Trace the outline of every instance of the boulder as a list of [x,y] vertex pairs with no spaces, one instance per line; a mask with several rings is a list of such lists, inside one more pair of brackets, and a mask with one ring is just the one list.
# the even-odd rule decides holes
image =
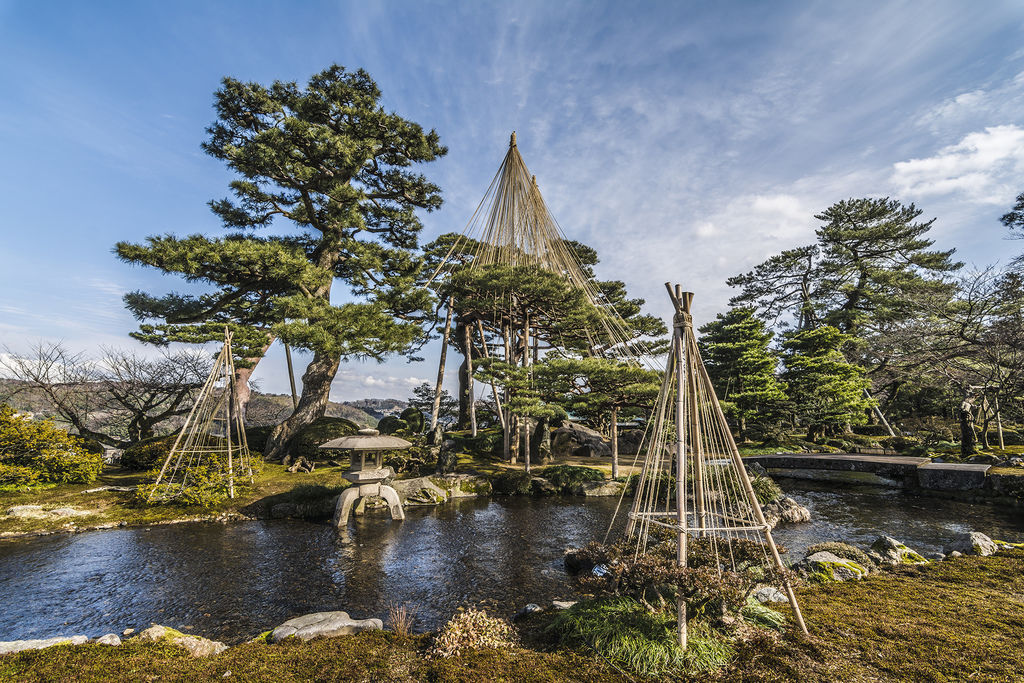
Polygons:
[[777,525],[783,522],[792,523],[809,522],[811,518],[810,510],[804,506],[802,506],[790,497],[784,497],[762,506],[762,511],[769,526],[774,529]]
[[[13,517],[26,518],[39,518],[47,516],[41,505],[17,505],[7,509],[6,514]],[[34,641],[24,641],[27,642],[36,642]],[[23,642],[21,641],[12,641],[15,642]]]
[[996,552],[998,548],[991,538],[979,532],[968,532],[955,537],[951,543],[945,546],[943,552],[950,556],[955,552],[963,555],[972,555],[987,556]]
[[754,591],[753,596],[759,603],[780,602],[787,602],[788,600],[787,596],[775,587],[769,586],[763,586]]
[[117,646],[121,645],[121,638],[117,634],[109,633],[92,640],[93,643],[106,645]]
[[559,490],[552,482],[545,478],[541,477],[532,477],[530,482],[532,495],[539,496],[553,496],[558,494]]
[[579,488],[579,494],[589,497],[596,497],[619,496],[625,488],[625,483],[613,480],[595,481],[583,482]]
[[599,432],[579,424],[566,421],[562,426],[555,430],[552,436],[551,446],[552,454],[556,457],[587,457],[610,456],[611,452],[610,444]]
[[202,657],[219,654],[229,647],[224,643],[207,639],[199,636],[188,635],[167,627],[155,624],[136,635],[137,640],[157,642],[166,641],[188,650],[193,657]]
[[636,455],[639,451],[645,430],[639,429],[620,429],[618,433],[618,445],[619,455]]
[[490,480],[483,476],[467,474],[446,474],[430,477],[433,483],[447,492],[448,499],[465,498],[489,495],[493,492]]
[[798,566],[806,575],[809,581],[820,583],[840,582],[850,580],[858,580],[868,575],[868,570],[858,563],[850,560],[843,559],[830,552],[822,551],[809,556]]
[[293,636],[302,640],[309,640],[316,637],[333,637],[351,634],[366,630],[380,630],[384,627],[381,619],[352,619],[345,611],[333,611],[308,614],[288,620],[274,629],[269,636],[271,643],[277,643],[289,637]]
[[889,536],[883,535],[878,538],[871,544],[870,549],[880,557],[879,564],[897,565],[902,564],[925,564],[929,561],[924,557],[897,540]]
[[41,649],[61,644],[66,644],[79,645],[88,642],[88,637],[83,635],[77,635],[73,636],[65,636],[42,639],[36,639],[9,641],[0,642],[0,655],[13,653],[28,650]]
[[448,492],[436,485],[430,477],[421,477],[413,479],[395,480],[390,485],[395,489],[404,505],[409,506],[434,505],[445,502],[448,498]]
[[541,463],[546,463],[550,461],[552,457],[552,442],[551,431],[549,427],[549,420],[546,418],[540,418],[535,424],[531,424],[531,429],[529,442],[534,461]]

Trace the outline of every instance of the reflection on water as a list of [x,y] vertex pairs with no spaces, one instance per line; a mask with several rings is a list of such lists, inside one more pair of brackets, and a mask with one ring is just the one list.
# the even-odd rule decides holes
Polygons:
[[[602,537],[615,506],[615,499],[557,499],[499,498],[461,501],[435,508],[410,508],[405,522],[392,522],[385,513],[355,519],[341,538],[326,525],[287,521],[217,524],[185,524],[139,529],[125,529],[0,543],[0,641],[78,633],[90,635],[159,623],[230,642],[240,641],[294,616],[310,612],[343,609],[360,618],[385,615],[388,601],[413,603],[418,609],[418,629],[438,628],[459,605],[487,601],[505,615],[528,602],[539,602],[571,595],[561,561],[564,550]],[[1006,540],[1024,541],[1024,518],[1020,511],[908,496],[889,489],[859,488],[841,489],[804,481],[782,482],[784,489],[813,510],[814,522],[780,528],[775,536],[795,554],[813,542],[841,539],[863,544],[886,532],[922,551],[938,549],[952,534],[972,528]]]

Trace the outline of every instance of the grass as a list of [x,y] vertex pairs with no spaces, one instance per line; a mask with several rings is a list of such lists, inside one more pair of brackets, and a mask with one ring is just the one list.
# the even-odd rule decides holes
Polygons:
[[[800,588],[797,595],[812,635],[809,639],[789,628],[784,635],[762,631],[754,637],[733,643],[731,662],[723,668],[688,676],[701,681],[1015,681],[1024,669],[1024,550],[1016,549],[985,558],[969,557],[888,571],[858,581]],[[526,618],[520,628],[524,647],[472,652],[448,659],[428,659],[429,635],[401,637],[389,632],[365,632],[355,636],[271,645],[255,641],[236,646],[217,656],[194,660],[183,650],[167,644],[128,642],[120,647],[93,645],[56,647],[0,657],[0,680],[35,681],[99,681],[110,680],[221,681],[228,670],[231,680],[260,681],[338,680],[451,682],[460,681],[583,681],[597,683],[627,680],[586,645],[567,647],[554,642],[546,627],[560,616],[543,613]],[[719,641],[704,648],[706,660],[726,658]],[[703,666],[694,653],[686,668],[692,672]],[[606,635],[617,630],[615,625],[598,625]],[[789,616],[788,606],[781,604],[774,608]],[[695,627],[690,634],[703,636]]]
[[0,533],[10,534],[81,529],[124,523],[128,525],[144,525],[179,519],[200,517],[205,518],[233,512],[253,516],[264,516],[271,505],[281,502],[306,503],[317,497],[336,494],[346,482],[340,478],[341,469],[321,466],[311,473],[288,473],[282,465],[267,463],[251,487],[239,487],[237,498],[209,508],[170,506],[139,506],[134,501],[134,492],[105,491],[90,493],[84,491],[102,486],[133,486],[151,481],[152,474],[128,472],[118,468],[107,468],[95,483],[87,485],[64,485],[25,492],[0,492],[0,513],[16,505],[42,505],[45,510],[69,506],[89,511],[88,515],[65,518],[22,518],[0,515]]

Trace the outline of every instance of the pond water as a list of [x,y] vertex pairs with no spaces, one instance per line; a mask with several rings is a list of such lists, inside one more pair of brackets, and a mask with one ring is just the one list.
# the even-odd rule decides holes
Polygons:
[[[51,536],[0,543],[0,641],[82,633],[92,636],[159,623],[231,643],[241,641],[294,616],[310,612],[343,609],[355,617],[384,617],[388,601],[417,606],[417,630],[432,630],[442,624],[459,605],[488,602],[496,613],[509,614],[526,603],[569,597],[572,591],[562,565],[563,551],[603,536],[617,502],[611,499],[497,498],[462,501],[433,508],[411,508],[404,522],[393,522],[385,515],[369,515],[351,522],[347,535],[340,536],[326,525],[289,521],[175,525]],[[974,529],[1007,541],[1024,541],[1024,511],[910,496],[894,490],[864,487],[846,488],[782,480],[783,488],[812,510],[814,522],[780,527],[775,537],[798,558],[807,545],[824,540],[845,540],[864,545],[885,532],[921,551],[937,550],[955,533]]]

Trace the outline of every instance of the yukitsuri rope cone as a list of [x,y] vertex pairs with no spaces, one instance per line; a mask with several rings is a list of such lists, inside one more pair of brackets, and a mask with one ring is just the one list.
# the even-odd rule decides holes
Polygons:
[[198,472],[203,471],[204,484],[209,484],[212,475],[215,486],[222,486],[230,499],[235,497],[235,475],[245,477],[252,483],[253,475],[249,450],[240,412],[234,408],[235,372],[230,331],[225,327],[225,341],[212,369],[179,433],[169,454],[163,464],[147,500],[161,502],[176,499],[197,481]]
[[[687,566],[687,540],[702,539],[711,547],[720,574],[725,571],[749,571],[751,566],[737,567],[732,545],[741,541],[755,541],[762,550],[764,576],[776,575],[789,600],[797,626],[806,634],[807,630],[783,564],[700,355],[693,329],[690,310],[693,294],[666,284],[675,309],[673,341],[644,453],[644,459],[626,529],[626,536],[637,557],[646,552],[653,528],[671,529],[678,536],[677,559],[680,566]],[[678,630],[680,645],[687,647],[686,604],[681,598],[678,604]],[[670,485],[675,476],[675,491]]]

